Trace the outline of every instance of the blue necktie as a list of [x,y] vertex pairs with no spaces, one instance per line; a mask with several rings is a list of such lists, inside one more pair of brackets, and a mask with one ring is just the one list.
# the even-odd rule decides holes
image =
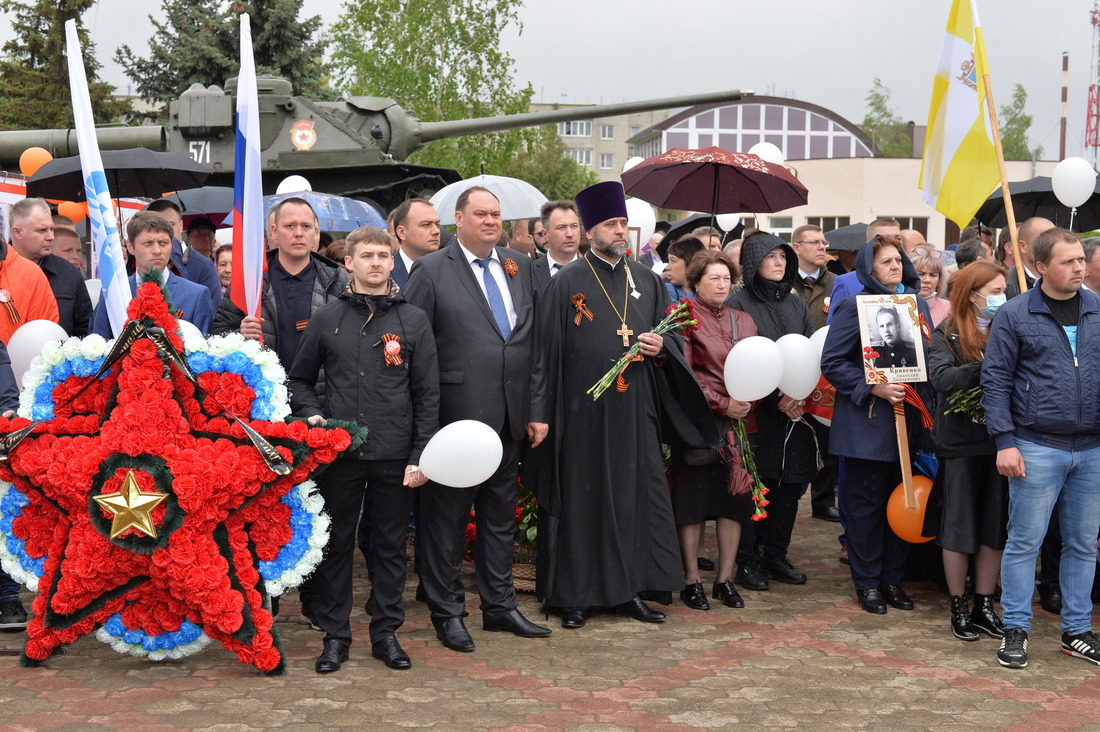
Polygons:
[[503,338],[507,340],[511,332],[511,328],[504,300],[495,279],[488,268],[492,258],[474,259],[483,269],[483,277],[488,303]]

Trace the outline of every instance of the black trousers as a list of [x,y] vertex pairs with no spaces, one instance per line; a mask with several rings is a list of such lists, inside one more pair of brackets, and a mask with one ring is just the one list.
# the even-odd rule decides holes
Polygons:
[[885,585],[901,585],[909,544],[897,536],[888,525],[886,508],[889,497],[901,479],[900,467],[896,463],[844,457],[845,480],[844,493],[847,520],[846,531],[851,573],[856,589],[875,589]]
[[823,513],[836,505],[836,491],[838,480],[838,469],[839,457],[828,453],[828,444],[830,428],[814,419],[807,418],[813,427],[817,438],[823,464],[811,484],[811,506],[814,513]]
[[503,455],[499,468],[486,482],[472,488],[454,488],[430,482],[421,487],[421,507],[420,522],[424,533],[420,576],[433,622],[438,623],[450,618],[466,616],[464,589],[460,577],[466,526],[472,506],[476,515],[477,545],[475,565],[477,583],[484,619],[496,620],[517,607],[511,569],[516,526],[515,517],[520,441],[512,438],[506,425],[502,431]]
[[806,488],[805,483],[790,483],[771,480],[764,483],[769,490],[767,497],[769,504],[766,508],[767,516],[756,523],[755,545],[757,555],[767,559],[781,560],[786,558],[796,518],[799,501]]
[[373,588],[371,640],[376,641],[380,633],[395,632],[404,621],[403,593],[406,577],[405,538],[413,491],[402,485],[407,460],[364,461],[352,456],[338,459],[319,476],[318,487],[331,520],[330,537],[325,554],[310,583],[313,594],[313,618],[325,633],[325,640],[335,639],[351,645],[350,613],[353,606],[352,585],[357,525],[366,492],[371,494]]

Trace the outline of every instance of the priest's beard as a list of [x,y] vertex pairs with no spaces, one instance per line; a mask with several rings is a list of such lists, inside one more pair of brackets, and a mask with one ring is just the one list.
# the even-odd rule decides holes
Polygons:
[[624,240],[610,241],[605,241],[600,238],[598,234],[593,233],[592,238],[592,246],[600,253],[610,258],[617,259],[623,257],[629,244]]

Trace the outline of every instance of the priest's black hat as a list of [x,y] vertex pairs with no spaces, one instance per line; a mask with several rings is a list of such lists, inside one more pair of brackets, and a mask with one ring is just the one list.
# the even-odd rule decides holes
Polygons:
[[579,211],[585,230],[591,229],[602,222],[612,218],[628,218],[624,189],[621,183],[617,181],[605,181],[584,189],[576,195],[575,202]]

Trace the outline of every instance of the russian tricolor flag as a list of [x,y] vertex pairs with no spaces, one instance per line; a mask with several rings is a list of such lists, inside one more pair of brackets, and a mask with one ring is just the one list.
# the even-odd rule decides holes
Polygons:
[[259,142],[258,94],[249,17],[247,13],[240,16],[240,48],[241,64],[237,88],[236,130],[231,297],[233,302],[247,315],[260,316],[262,281],[265,266],[264,217]]

